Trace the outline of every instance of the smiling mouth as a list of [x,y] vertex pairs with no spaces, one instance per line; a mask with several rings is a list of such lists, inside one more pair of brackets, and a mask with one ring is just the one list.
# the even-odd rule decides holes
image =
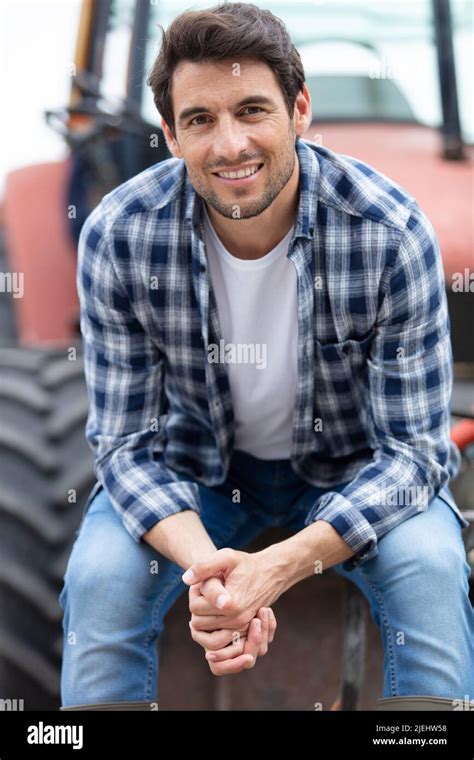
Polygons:
[[259,173],[264,164],[260,163],[237,171],[228,171],[214,172],[213,176],[225,181],[237,184],[242,184],[249,181]]

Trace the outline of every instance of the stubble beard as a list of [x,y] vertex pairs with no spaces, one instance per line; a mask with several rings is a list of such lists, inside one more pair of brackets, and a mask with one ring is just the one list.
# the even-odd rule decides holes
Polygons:
[[[278,168],[276,174],[268,178],[267,183],[261,195],[246,202],[245,198],[250,192],[246,187],[232,189],[235,198],[224,201],[221,196],[207,184],[203,183],[198,176],[190,174],[190,180],[195,190],[206,202],[212,208],[223,217],[230,219],[248,219],[262,214],[274,201],[289,181],[293,174],[296,160],[294,131],[291,127],[288,133],[288,139],[280,155],[276,157]],[[260,171],[265,170],[266,162]]]

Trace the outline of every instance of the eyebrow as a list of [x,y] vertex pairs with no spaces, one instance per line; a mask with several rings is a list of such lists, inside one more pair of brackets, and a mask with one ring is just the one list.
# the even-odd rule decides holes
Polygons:
[[[274,106],[276,105],[274,101],[267,97],[262,95],[252,96],[246,97],[235,104],[235,108],[239,108],[245,105],[251,104],[258,105],[269,105]],[[178,118],[178,122],[181,124],[193,115],[209,111],[209,108],[205,106],[201,106],[197,105],[186,108],[181,111]]]

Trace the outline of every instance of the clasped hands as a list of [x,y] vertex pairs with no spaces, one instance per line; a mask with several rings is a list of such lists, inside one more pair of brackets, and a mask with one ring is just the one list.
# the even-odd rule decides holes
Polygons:
[[273,641],[277,625],[275,616],[270,606],[285,590],[284,581],[279,579],[266,552],[247,553],[226,548],[214,552],[209,558],[194,564],[182,576],[184,582],[189,585],[190,628],[192,638],[204,648],[211,672],[215,675],[236,673],[254,667],[257,657],[267,654],[269,644]]

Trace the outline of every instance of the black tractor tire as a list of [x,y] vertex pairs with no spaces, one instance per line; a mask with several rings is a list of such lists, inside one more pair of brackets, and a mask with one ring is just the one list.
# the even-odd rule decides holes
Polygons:
[[36,710],[57,710],[60,705],[60,671],[62,648],[62,611],[58,600],[69,555],[87,498],[95,481],[92,456],[84,435],[88,404],[80,346],[74,345],[57,351],[0,347],[0,703],[10,710],[8,699],[12,701],[13,709]]

